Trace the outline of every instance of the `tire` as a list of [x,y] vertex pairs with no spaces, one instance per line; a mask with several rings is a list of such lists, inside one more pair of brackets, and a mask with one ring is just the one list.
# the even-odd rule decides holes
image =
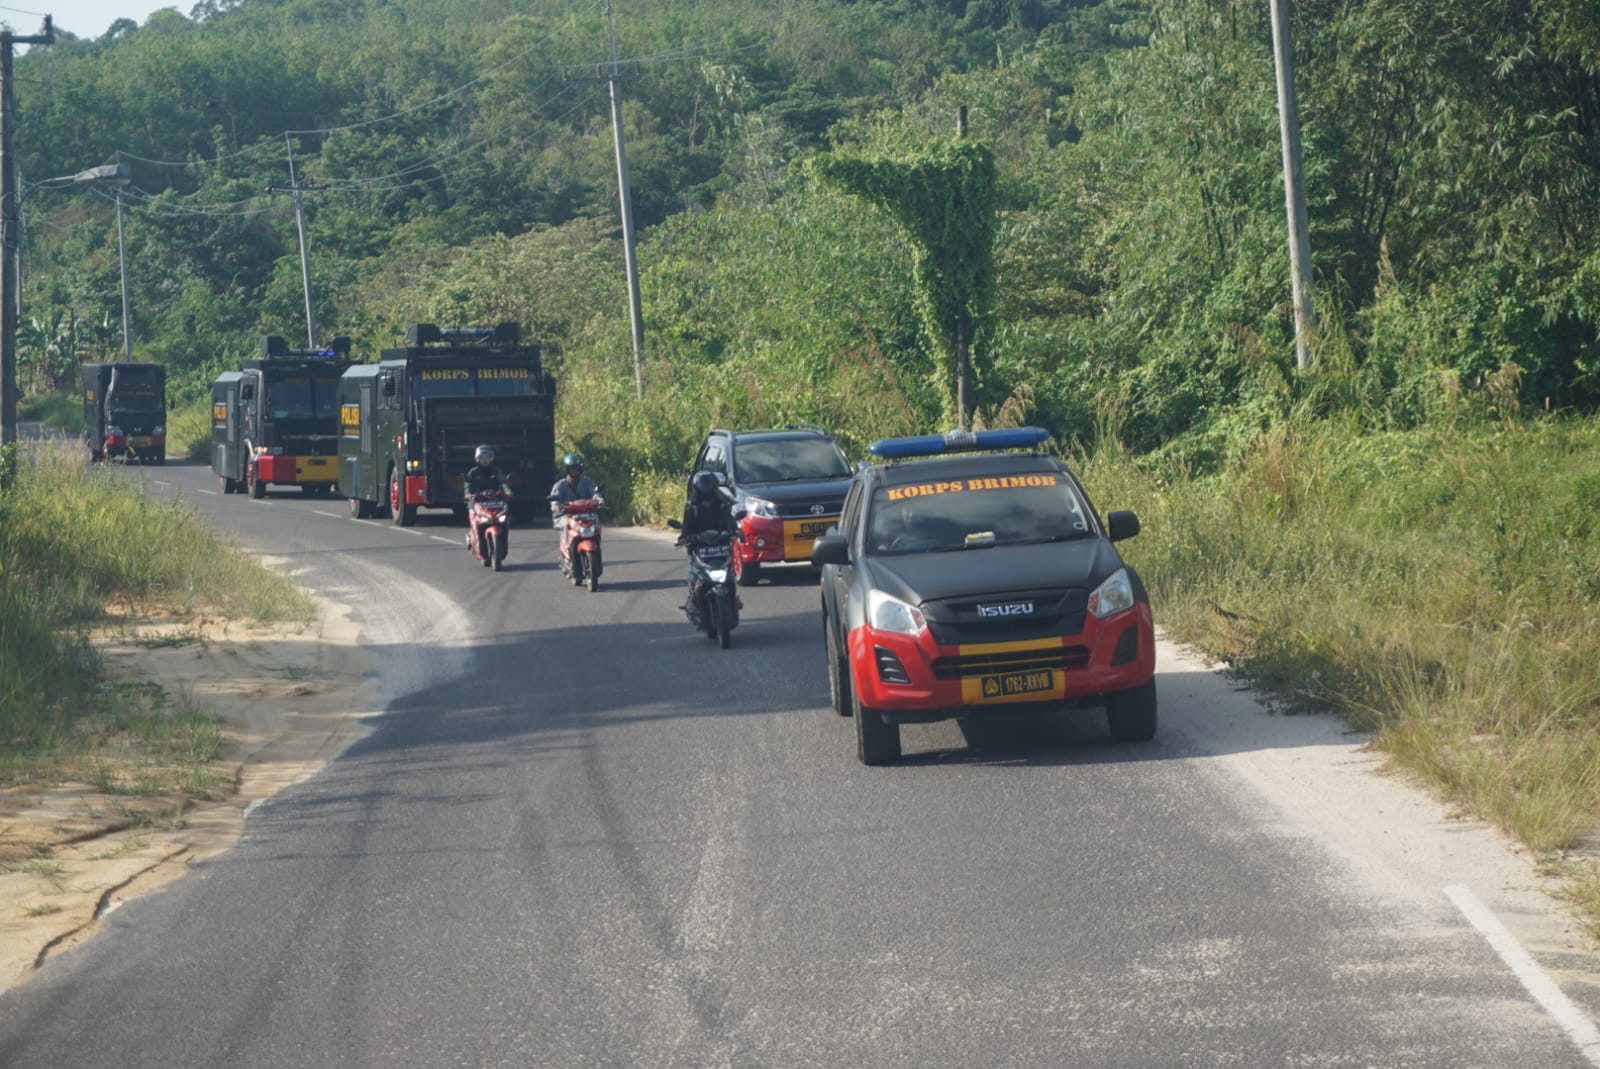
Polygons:
[[717,634],[717,616],[719,611],[718,600],[707,590],[702,601],[702,628],[708,638],[715,639]]
[[759,581],[761,573],[761,563],[754,561],[744,561],[735,549],[734,556],[734,568],[737,584],[741,586],[753,586]]
[[237,488],[234,480],[225,476],[219,476],[219,493],[223,495],[227,495],[235,493]]
[[372,517],[372,504],[364,499],[352,496],[348,500],[351,518],[359,520],[366,519]]
[[154,459],[154,463],[158,466],[164,466],[166,462],[166,457],[164,453],[160,454],[157,454]]
[[1153,679],[1144,685],[1109,696],[1106,707],[1107,724],[1113,739],[1118,742],[1130,743],[1150,741],[1156,733],[1158,720],[1158,707],[1155,683]]
[[729,608],[722,597],[711,597],[713,607],[712,614],[714,621],[715,635],[719,648],[728,649],[731,645],[731,624]]
[[401,496],[401,479],[397,471],[390,469],[388,492],[390,517],[396,526],[405,527],[414,526],[416,518],[416,506],[405,503]]
[[862,705],[852,685],[851,690],[852,711],[855,722],[858,750],[858,757],[862,764],[870,766],[880,766],[893,763],[901,757],[900,725],[887,722],[879,711]]
[[497,572],[502,571],[505,558],[506,549],[503,540],[492,531],[486,534],[486,554],[485,565],[492,565],[493,570]]
[[582,555],[582,569],[589,592],[597,592],[599,588],[598,562],[592,552],[586,551]]
[[246,467],[247,483],[250,497],[258,500],[264,498],[266,485],[259,477],[257,466],[252,462]]
[[836,713],[843,717],[851,717],[849,667],[847,660],[841,657],[838,643],[831,620],[824,615],[825,644],[828,669],[831,704]]

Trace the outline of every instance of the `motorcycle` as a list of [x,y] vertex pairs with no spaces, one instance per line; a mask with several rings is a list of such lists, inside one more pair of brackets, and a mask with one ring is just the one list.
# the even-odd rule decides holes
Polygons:
[[501,571],[508,551],[509,507],[503,490],[486,490],[474,494],[468,509],[468,522],[467,547],[483,565]]
[[557,524],[562,531],[558,548],[558,563],[563,574],[571,580],[574,586],[587,585],[589,592],[597,591],[603,569],[601,547],[601,528],[598,513],[605,503],[597,491],[593,497],[559,503],[554,495],[550,497]]
[[[723,531],[703,531],[689,536],[680,535],[675,545],[689,548],[690,604],[684,607],[691,624],[718,642],[720,648],[727,649],[731,644],[731,631],[738,623],[741,604],[734,587],[734,577],[731,569],[733,535]],[[681,531],[681,522],[668,519],[668,526]]]

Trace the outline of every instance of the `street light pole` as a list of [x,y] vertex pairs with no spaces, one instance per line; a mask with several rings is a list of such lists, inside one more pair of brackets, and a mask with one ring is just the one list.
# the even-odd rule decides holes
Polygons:
[[131,169],[125,164],[119,163],[91,168],[72,176],[73,183],[79,185],[112,185],[116,188],[117,225],[123,341],[123,357],[125,361],[131,361],[131,328],[128,275],[125,247],[123,204],[123,189],[132,179]]
[[117,229],[121,294],[122,331],[123,335],[123,357],[125,361],[131,361],[131,329],[129,305],[129,287],[124,235],[123,206],[123,193],[122,184],[118,184],[115,195],[117,212]]

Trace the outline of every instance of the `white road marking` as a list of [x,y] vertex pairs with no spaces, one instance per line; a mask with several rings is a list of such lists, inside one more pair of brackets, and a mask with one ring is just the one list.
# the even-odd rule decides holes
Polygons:
[[312,510],[315,514],[337,519],[341,519],[344,517],[341,514],[319,510]]
[[463,544],[464,540],[460,541],[459,540],[436,535],[429,536],[437,541],[454,546]]
[[1486,907],[1464,885],[1453,885],[1443,889],[1444,893],[1464,916],[1480,933],[1540,1006],[1568,1035],[1591,1065],[1600,1067],[1600,1029],[1576,1006],[1490,910]]
[[195,492],[214,496],[218,494],[218,491],[200,488],[196,488]]

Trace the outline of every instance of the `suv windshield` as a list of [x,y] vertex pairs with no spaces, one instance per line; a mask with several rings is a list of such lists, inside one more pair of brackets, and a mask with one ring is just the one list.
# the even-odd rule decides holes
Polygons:
[[828,439],[797,438],[739,443],[735,455],[734,476],[735,482],[752,484],[845,477],[851,473],[848,461],[835,443]]
[[1051,471],[1000,476],[939,480],[880,488],[873,494],[867,550],[874,555],[934,552],[1065,540],[1088,536],[1090,529],[1081,504],[1066,478]]

